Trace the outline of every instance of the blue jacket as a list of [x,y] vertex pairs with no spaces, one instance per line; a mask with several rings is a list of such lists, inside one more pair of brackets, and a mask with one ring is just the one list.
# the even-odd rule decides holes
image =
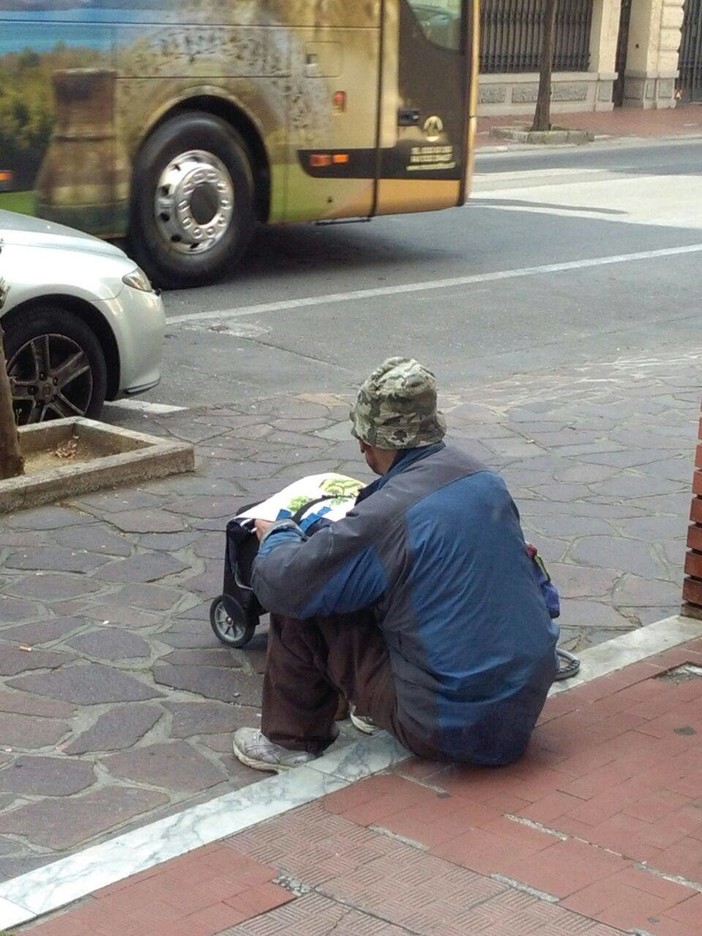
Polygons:
[[387,473],[363,491],[352,511],[343,519],[320,529],[310,537],[289,521],[268,531],[253,567],[253,589],[266,609],[300,619],[350,612],[373,606],[388,646],[400,721],[409,734],[451,760],[493,765],[509,763],[523,753],[557,670],[555,650],[559,630],[549,615],[528,555],[516,508],[501,477],[456,448],[441,443],[405,453]]

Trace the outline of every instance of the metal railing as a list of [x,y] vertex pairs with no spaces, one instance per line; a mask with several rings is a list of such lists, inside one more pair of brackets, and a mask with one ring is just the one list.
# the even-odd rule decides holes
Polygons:
[[[480,72],[484,74],[534,72],[539,70],[539,60],[543,26],[545,0],[481,0]],[[589,65],[592,6],[591,0],[562,0],[558,3],[553,71],[586,71]]]
[[698,0],[686,0],[684,8],[684,16],[679,57],[679,71],[678,88],[683,101],[702,101],[702,2]]

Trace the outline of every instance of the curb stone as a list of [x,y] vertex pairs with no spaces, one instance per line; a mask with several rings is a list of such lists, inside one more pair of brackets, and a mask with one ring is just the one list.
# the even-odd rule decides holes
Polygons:
[[535,145],[542,144],[550,145],[561,144],[575,144],[579,145],[594,141],[595,135],[592,131],[555,127],[547,131],[534,131],[525,129],[521,127],[493,127],[489,130],[491,135],[501,139],[506,139],[515,142]]

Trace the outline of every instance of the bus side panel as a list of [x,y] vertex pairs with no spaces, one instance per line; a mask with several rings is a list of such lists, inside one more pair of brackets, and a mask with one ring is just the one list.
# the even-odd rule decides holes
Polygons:
[[[352,178],[315,178],[301,169],[298,152],[335,149],[375,151],[378,54],[379,31],[375,29],[290,28],[273,25],[264,27],[213,28],[164,26],[148,30],[125,27],[119,29],[119,125],[123,127],[126,147],[133,154],[154,122],[171,108],[191,98],[214,96],[227,100],[242,110],[257,127],[270,160],[271,190],[270,222],[369,215],[374,200],[374,173]],[[344,95],[344,106],[334,106],[339,94]],[[153,78],[139,79],[148,69]]]
[[[107,0],[94,0],[89,7],[79,0],[63,0],[53,11],[45,1],[37,8],[22,0],[4,0],[0,14],[0,205],[41,214],[95,233],[118,235],[126,231],[132,158],[150,128],[173,107],[210,96],[244,112],[261,135],[270,163],[272,199],[270,220],[312,220],[438,208],[459,202],[468,168],[465,56],[431,40],[433,9],[458,10],[459,0],[299,0],[140,0],[119,9]],[[377,114],[381,55],[383,107]]]
[[382,0],[265,0],[265,3],[253,2],[253,6],[264,8],[270,21],[281,23],[294,27],[327,27],[334,26],[341,29],[350,28],[370,28],[378,25]]
[[[304,97],[315,102],[316,117],[310,121],[302,121],[295,106],[288,113],[288,146],[286,161],[290,168],[285,221],[316,220],[367,216],[371,214],[375,196],[375,164],[366,155],[376,153],[379,52],[379,29],[330,29],[295,30],[293,42],[292,75],[303,75]],[[333,161],[339,171],[330,173],[314,171],[314,163]],[[364,154],[359,164],[358,154]]]
[[[349,4],[340,0],[141,0],[119,9],[108,0],[94,0],[90,7],[63,0],[57,9],[30,9],[24,0],[5,0],[0,16],[0,205],[43,215],[98,234],[119,235],[126,231],[132,157],[151,127],[174,106],[209,95],[242,110],[259,132],[271,163],[271,221],[369,214],[373,199],[373,178],[318,180],[301,171],[297,152],[303,147],[356,146],[375,151],[375,104],[377,96],[379,0]],[[348,94],[345,107],[332,111],[332,96],[340,89]],[[14,114],[27,114],[24,125],[15,127]]]
[[180,26],[160,25],[147,29],[120,26],[118,49],[119,88],[117,118],[125,145],[132,158],[158,121],[175,108],[191,107],[196,111],[204,100],[217,101],[223,106],[241,112],[255,128],[264,145],[269,160],[271,195],[270,221],[278,220],[283,217],[287,182],[287,129],[291,97],[299,100],[300,119],[309,122],[315,119],[312,102],[300,99],[291,70],[291,35],[288,29],[256,26]]

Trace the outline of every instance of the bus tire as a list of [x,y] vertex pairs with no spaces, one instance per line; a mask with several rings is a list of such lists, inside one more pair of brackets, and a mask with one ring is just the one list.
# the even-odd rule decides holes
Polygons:
[[133,176],[129,236],[131,253],[158,286],[175,288],[202,285],[217,280],[235,265],[249,245],[254,229],[254,179],[247,148],[236,131],[222,119],[206,113],[186,112],[166,121],[150,135],[136,159]]

